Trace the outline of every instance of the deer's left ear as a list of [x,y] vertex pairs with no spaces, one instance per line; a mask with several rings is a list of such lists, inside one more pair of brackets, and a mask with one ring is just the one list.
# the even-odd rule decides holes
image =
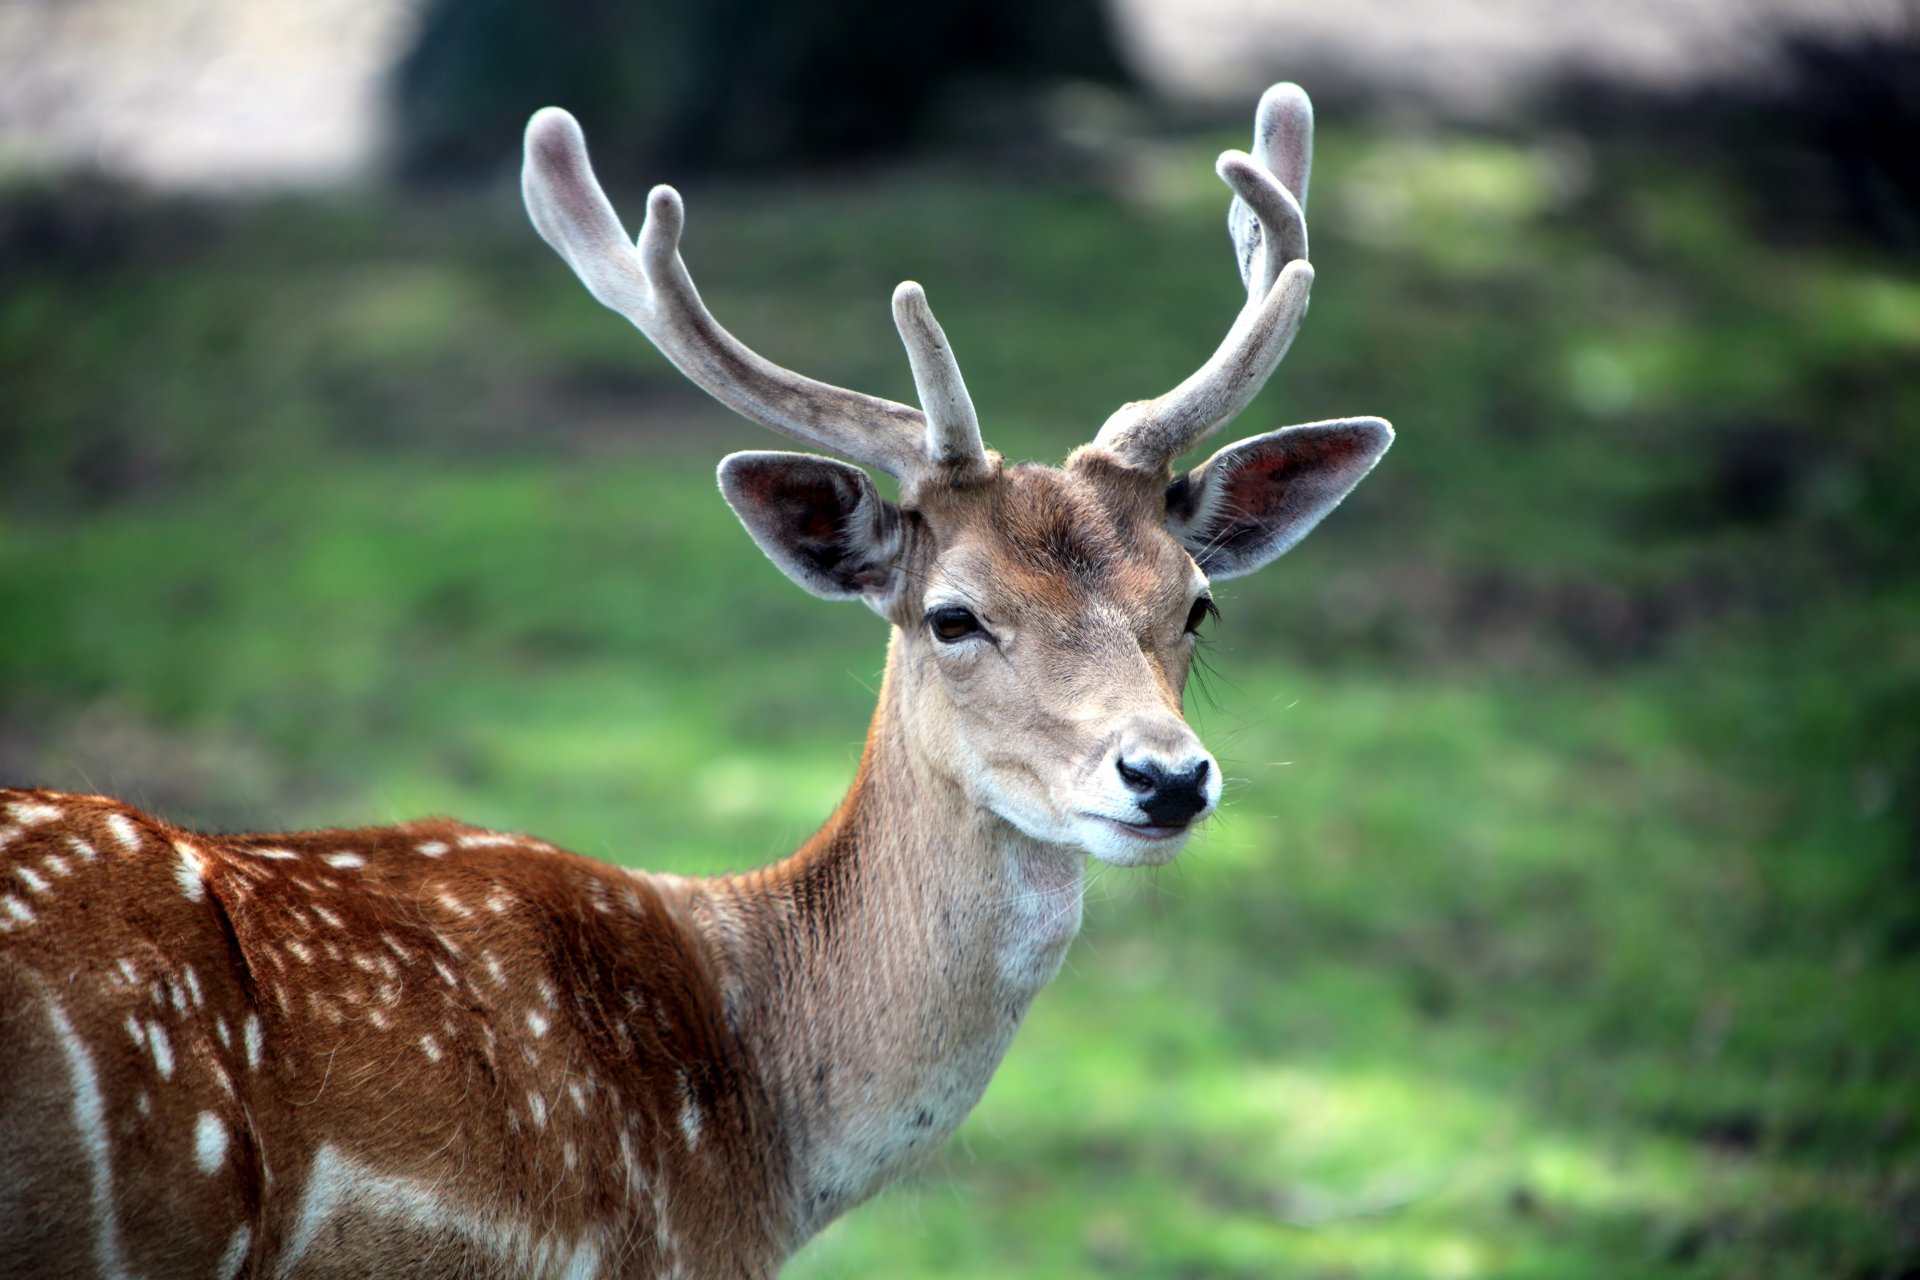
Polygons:
[[760,548],[791,579],[811,594],[830,599],[862,598],[878,610],[892,593],[903,543],[901,512],[879,494],[869,477],[858,468],[826,457],[784,452],[759,451],[730,454],[719,464],[718,479],[723,495]]
[[1167,494],[1167,526],[1211,579],[1229,578],[1253,572],[1292,547],[1343,499],[1381,458],[1393,440],[1392,428],[1379,418],[1351,418],[1289,427],[1229,445],[1191,471],[1175,479]]

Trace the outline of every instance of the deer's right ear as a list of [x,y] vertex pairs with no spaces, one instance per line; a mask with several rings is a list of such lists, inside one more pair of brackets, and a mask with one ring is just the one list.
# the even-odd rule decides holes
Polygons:
[[879,494],[871,480],[861,469],[832,459],[804,454],[754,451],[729,454],[718,467],[718,481],[724,497],[760,548],[786,575],[810,593],[826,599],[864,598],[878,609],[893,591],[903,542],[901,512]]

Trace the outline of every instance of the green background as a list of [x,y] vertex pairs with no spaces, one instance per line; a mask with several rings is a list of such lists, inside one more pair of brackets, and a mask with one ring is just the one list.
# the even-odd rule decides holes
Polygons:
[[[1318,282],[1312,313],[1281,374],[1227,436],[1348,413],[1388,416],[1400,439],[1377,473],[1303,546],[1259,576],[1227,583],[1190,712],[1231,776],[1222,813],[1169,869],[1093,872],[1086,930],[962,1135],[923,1173],[827,1230],[790,1268],[793,1276],[1901,1276],[1920,1265],[1920,717],[1920,519],[1920,270],[1879,250],[1769,229],[1756,200],[1676,156],[1636,146],[1347,126],[1322,133],[1311,211]],[[142,198],[107,185],[14,186],[0,200],[0,758],[15,779],[115,793],[179,820],[229,828],[374,823],[438,812],[542,835],[594,856],[687,873],[753,865],[786,853],[829,811],[854,770],[886,639],[870,613],[806,598],[758,555],[711,485],[723,452],[778,444],[703,400],[534,239],[510,191],[212,203]],[[965,368],[991,442],[1013,457],[1061,458],[1121,402],[1165,390],[1206,358],[1239,300],[1210,157],[1239,135],[1149,140],[1076,177],[955,162],[808,181],[690,188],[686,256],[716,314],[769,357],[819,377],[907,400],[912,388],[886,306],[897,279],[922,280]]]

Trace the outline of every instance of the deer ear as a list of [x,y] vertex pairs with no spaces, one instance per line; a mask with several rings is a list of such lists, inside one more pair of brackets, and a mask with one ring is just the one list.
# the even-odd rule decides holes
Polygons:
[[1394,436],[1389,424],[1378,418],[1351,418],[1289,427],[1229,445],[1174,481],[1167,493],[1167,529],[1186,547],[1209,578],[1228,578],[1247,574],[1267,564],[1297,543],[1353,489],[1387,450]]
[[829,599],[865,598],[877,607],[892,590],[903,541],[900,511],[880,496],[869,477],[858,468],[827,458],[796,453],[755,451],[730,454],[720,464],[717,477],[724,497],[763,552],[791,579],[812,594]]

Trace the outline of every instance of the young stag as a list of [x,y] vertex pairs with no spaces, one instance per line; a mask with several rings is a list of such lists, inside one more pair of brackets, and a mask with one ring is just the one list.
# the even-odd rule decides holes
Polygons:
[[1182,691],[1212,580],[1251,572],[1291,547],[1340,501],[1389,446],[1388,424],[1365,417],[1295,426],[1238,442],[1177,477],[1171,461],[1247,405],[1281,359],[1305,312],[1311,278],[1304,221],[1312,121],[1304,93],[1283,84],[1261,101],[1253,151],[1220,157],[1246,303],[1213,358],[1165,396],[1124,406],[1060,468],[1006,464],[985,447],[958,367],[918,285],[902,284],[892,300],[922,409],[831,387],[776,366],[743,346],[705,310],[678,252],[683,206],[672,188],[655,188],[635,251],[597,183],[573,118],[542,110],[526,130],[524,188],[533,223],[600,301],[629,318],[693,381],[748,418],[896,477],[897,505],[848,463],[795,453],[739,452],[719,466],[722,494],[775,565],[816,596],[861,600],[891,624],[889,659],[859,771],[838,811],[793,856],[759,871],[707,880],[627,872],[530,839],[436,818],[383,828],[240,835],[193,833],[100,796],[0,792],[0,1252],[11,1276],[768,1276],[819,1228],[941,1145],[979,1098],[1034,996],[1056,973],[1080,924],[1084,855],[1125,866],[1166,863],[1220,799],[1220,769],[1182,718]]

